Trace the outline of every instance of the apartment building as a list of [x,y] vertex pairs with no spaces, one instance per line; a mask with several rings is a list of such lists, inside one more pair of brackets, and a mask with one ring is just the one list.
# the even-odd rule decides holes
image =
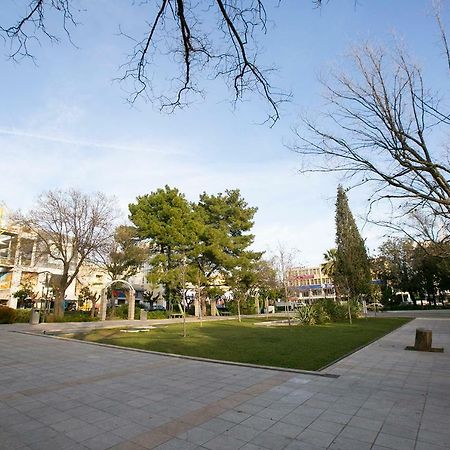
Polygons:
[[[30,286],[33,290],[37,299],[48,298],[53,283],[62,273],[62,268],[60,263],[49,257],[43,252],[39,242],[34,235],[24,230],[14,226],[6,226],[0,229],[0,304],[6,305],[13,308],[17,308],[17,299],[14,298],[13,293],[21,288],[21,286]],[[66,292],[67,299],[76,299],[75,291],[76,283],[74,282],[69,287]]]
[[296,267],[289,270],[288,277],[289,288],[293,297],[297,297],[301,301],[312,301],[321,298],[335,298],[334,286],[331,278],[323,271],[322,266],[305,267]]

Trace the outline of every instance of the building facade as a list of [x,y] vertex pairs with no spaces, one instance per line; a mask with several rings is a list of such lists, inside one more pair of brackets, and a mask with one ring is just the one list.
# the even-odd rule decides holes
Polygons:
[[322,266],[305,267],[296,267],[289,270],[288,275],[288,283],[290,292],[292,296],[297,298],[301,301],[312,301],[323,298],[330,298],[335,299],[335,295],[334,286],[332,280],[323,270]]
[[[15,308],[17,307],[17,299],[12,295],[22,287],[26,286],[32,289],[36,300],[46,299],[52,295],[51,291],[51,287],[58,277],[62,275],[62,267],[60,263],[51,258],[43,252],[39,242],[33,234],[13,226],[0,228],[0,304]],[[67,298],[71,300],[76,298],[75,289],[77,283],[73,282],[66,291]]]

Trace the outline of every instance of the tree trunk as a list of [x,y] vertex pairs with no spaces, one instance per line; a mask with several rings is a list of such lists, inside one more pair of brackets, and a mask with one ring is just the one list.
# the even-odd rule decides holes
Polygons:
[[421,328],[417,328],[419,329],[416,329],[415,344],[414,348],[415,350],[424,351],[431,351],[432,345],[432,331]]
[[65,291],[61,292],[58,292],[55,298],[54,311],[55,320],[56,319],[62,319],[64,316],[64,307]]
[[349,323],[352,324],[352,318],[350,302],[350,298],[348,296],[347,300],[348,312],[349,319]]

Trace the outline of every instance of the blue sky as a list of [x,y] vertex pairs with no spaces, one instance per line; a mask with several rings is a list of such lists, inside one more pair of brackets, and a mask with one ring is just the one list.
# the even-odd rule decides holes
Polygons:
[[[112,80],[120,75],[119,65],[125,61],[131,44],[118,34],[119,24],[127,31],[139,33],[143,26],[143,9],[121,0],[85,1],[76,2],[82,11],[76,16],[80,24],[71,32],[75,47],[66,41],[57,23],[51,17],[49,23],[63,39],[60,44],[50,44],[44,40],[31,50],[37,59],[36,65],[27,59],[17,64],[7,59],[8,47],[1,44],[0,123],[0,142],[1,156],[0,199],[11,209],[29,209],[38,193],[46,189],[75,187],[88,192],[98,190],[117,197],[125,219],[128,203],[133,202],[137,195],[148,193],[166,184],[177,187],[194,201],[201,192],[216,193],[228,189],[239,188],[250,205],[259,207],[255,225],[256,247],[261,250],[274,250],[279,243],[299,250],[299,263],[306,264],[321,262],[322,254],[334,244],[334,200],[338,179],[333,175],[299,175],[299,158],[283,145],[293,139],[292,129],[301,113],[315,114],[323,107],[318,76],[327,72],[331,64],[345,67],[344,56],[352,46],[364,41],[390,44],[392,35],[401,41],[424,67],[433,87],[448,89],[443,80],[445,75],[438,33],[431,15],[431,1],[391,0],[364,1],[332,0],[318,11],[309,0],[284,0],[279,8],[268,7],[269,20],[268,35],[261,42],[263,62],[276,65],[279,69],[273,79],[275,84],[293,93],[293,100],[281,108],[282,118],[273,128],[259,124],[265,117],[266,105],[256,97],[249,96],[234,109],[229,101],[230,95],[222,81],[203,80],[207,91],[204,99],[197,99],[190,107],[169,115],[141,100],[132,108],[126,101],[126,87]],[[361,190],[348,193],[354,216],[364,217],[367,194]],[[358,220],[371,251],[376,247],[383,232]],[[5,0],[0,21],[3,26],[20,11],[21,1]],[[448,22],[449,12],[446,6],[443,18]]]

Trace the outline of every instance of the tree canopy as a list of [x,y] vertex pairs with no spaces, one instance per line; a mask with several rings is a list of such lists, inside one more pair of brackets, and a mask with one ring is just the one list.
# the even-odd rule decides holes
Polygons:
[[339,186],[337,191],[336,210],[336,256],[334,272],[334,283],[337,294],[346,296],[350,299],[358,298],[362,294],[368,294],[369,292],[371,279],[370,266],[364,242],[357,227],[349,206],[347,196],[342,186]]
[[44,256],[58,263],[62,271],[61,276],[55,277],[56,283],[55,316],[59,318],[64,315],[64,305],[65,293],[70,284],[75,280],[83,264],[92,259],[98,261],[100,255],[106,252],[113,234],[113,224],[116,214],[112,200],[99,193],[88,195],[76,190],[56,190],[46,192],[40,195],[33,209],[27,213],[19,216],[17,221],[25,229],[30,230],[37,239],[38,257]]
[[166,300],[169,305],[180,288],[182,278],[196,285],[201,285],[204,290],[217,290],[217,282],[224,279],[235,267],[243,267],[251,261],[257,261],[262,254],[248,249],[253,242],[254,236],[250,233],[257,208],[249,207],[238,190],[230,190],[214,195],[203,193],[197,203],[188,202],[183,194],[176,189],[167,186],[150,194],[138,197],[136,203],[129,205],[130,219],[136,227],[141,238],[147,240],[150,250],[150,278],[153,283],[164,284]]

